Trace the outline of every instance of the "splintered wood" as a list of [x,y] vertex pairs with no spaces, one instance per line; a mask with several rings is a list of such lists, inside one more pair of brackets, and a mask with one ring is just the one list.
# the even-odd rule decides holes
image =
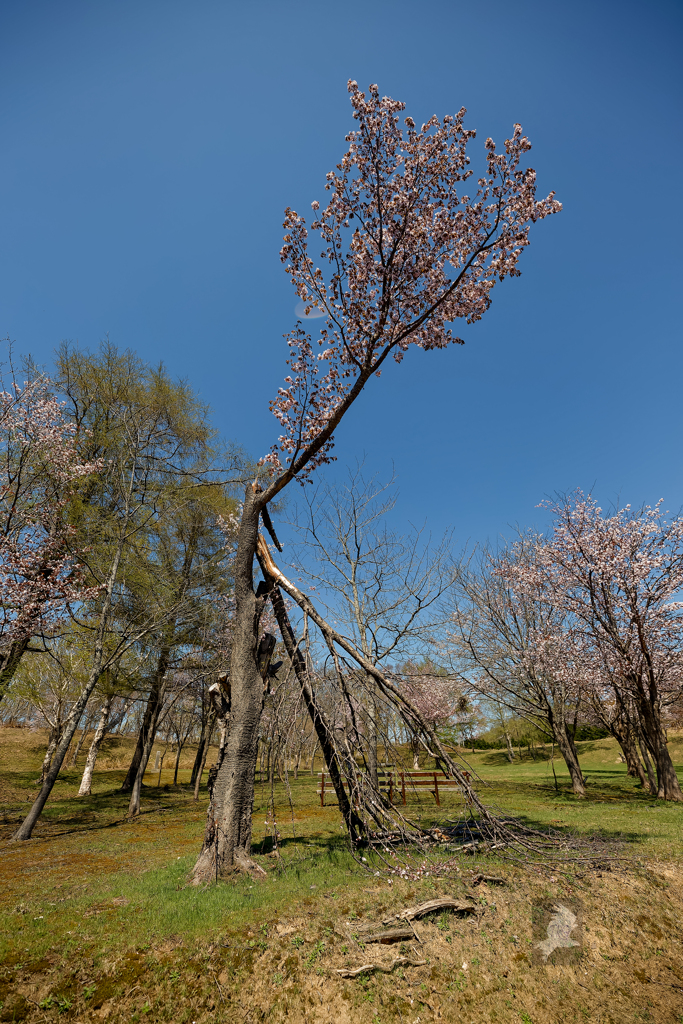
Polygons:
[[429,913],[449,910],[456,913],[474,914],[477,910],[477,906],[469,902],[464,902],[451,897],[442,897],[424,903],[414,907],[404,909],[392,917],[385,919],[382,923],[387,926],[395,920],[405,920],[410,921],[421,917]]

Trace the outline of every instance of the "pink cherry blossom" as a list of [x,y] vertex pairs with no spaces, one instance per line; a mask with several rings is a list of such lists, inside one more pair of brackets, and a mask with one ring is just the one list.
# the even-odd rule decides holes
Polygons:
[[69,526],[64,514],[74,484],[83,477],[99,470],[101,463],[81,463],[78,457],[75,426],[65,421],[62,406],[52,395],[50,381],[42,376],[20,386],[13,381],[9,390],[0,391],[0,425],[3,459],[0,474],[0,651],[29,636],[48,629],[69,601],[83,600],[97,592],[98,588],[84,588],[78,574],[73,546],[74,530]]
[[405,104],[380,95],[376,85],[371,85],[367,97],[352,80],[348,86],[358,128],[347,136],[348,149],[335,170],[327,173],[328,206],[320,211],[317,200],[311,204],[316,217],[309,227],[322,238],[321,266],[309,252],[309,232],[304,218],[288,208],[281,258],[307,314],[314,308],[325,312],[324,325],[315,341],[300,322],[288,335],[290,372],[270,405],[284,432],[264,460],[274,475],[304,479],[315,467],[332,459],[333,430],[371,375],[378,375],[389,354],[400,363],[410,344],[428,350],[462,342],[448,326],[457,319],[477,322],[489,306],[495,282],[520,273],[517,265],[532,223],[562,209],[552,193],[539,202],[534,169],[519,166],[531,146],[518,124],[499,154],[490,138],[486,143],[486,171],[474,182],[467,146],[477,133],[464,127],[465,109],[440,121],[435,115],[418,130],[411,118],[399,119]]

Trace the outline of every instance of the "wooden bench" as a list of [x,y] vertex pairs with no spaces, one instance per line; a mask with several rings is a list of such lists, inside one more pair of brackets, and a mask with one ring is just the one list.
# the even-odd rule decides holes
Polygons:
[[[388,770],[379,770],[378,773],[379,788],[380,792],[388,794],[391,801],[395,785],[395,772],[391,765]],[[318,775],[318,784],[317,793],[320,797],[321,806],[326,806],[325,801],[326,792],[335,795],[333,785],[329,773],[321,771]]]
[[[428,787],[435,798],[437,806],[440,806],[440,793],[444,791],[456,790],[462,793],[469,804],[469,795],[459,782],[440,771],[398,771],[391,769],[378,771],[379,792],[387,795],[390,802],[394,803],[400,792],[402,804],[406,805],[406,785],[417,788]],[[321,806],[325,806],[325,794],[331,790],[334,794],[334,788],[327,772],[320,772],[317,793],[320,797]],[[471,776],[469,772],[463,770],[462,775],[469,784]]]
[[[428,787],[435,798],[437,806],[440,806],[440,792],[455,790],[460,791],[469,804],[469,798],[467,790],[456,780],[440,771],[413,770],[411,771],[398,773],[400,784],[402,803],[406,805],[406,780],[410,788]],[[462,775],[468,784],[471,777],[469,772],[463,770]]]

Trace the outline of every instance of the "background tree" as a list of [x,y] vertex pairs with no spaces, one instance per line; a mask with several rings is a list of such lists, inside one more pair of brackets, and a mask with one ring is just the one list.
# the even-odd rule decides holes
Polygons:
[[[120,354],[113,345],[104,344],[98,357],[64,346],[59,353],[57,382],[67,401],[66,409],[89,458],[101,459],[102,468],[96,477],[88,477],[72,498],[67,511],[80,557],[81,571],[87,582],[98,589],[99,597],[70,610],[81,631],[92,636],[89,676],[71,711],[41,791],[14,839],[29,838],[55,781],[68,746],[103,671],[146,637],[158,635],[177,611],[172,602],[140,599],[139,587],[150,578],[162,526],[188,504],[186,490],[189,480],[198,488],[213,482],[214,470],[204,455],[212,432],[205,421],[204,410],[184,383],[172,381],[164,369],[147,368],[130,352]],[[149,560],[140,562],[140,550],[151,553]],[[166,668],[157,666],[156,678],[162,679]],[[185,591],[177,599],[186,602]]]
[[[463,693],[460,685],[430,663],[417,664],[408,662],[402,665],[400,675],[396,676],[411,704],[418,708],[423,718],[430,723],[435,731],[440,730],[453,725],[456,718],[461,718],[469,708],[469,702]],[[413,758],[413,769],[419,769],[419,754],[421,749],[426,749],[431,756],[435,756],[434,751],[430,750],[419,731],[412,729],[409,732],[409,745]]]
[[585,783],[573,737],[572,720],[577,715],[580,700],[576,664],[559,656],[556,646],[540,644],[540,636],[562,634],[564,617],[552,591],[519,587],[515,581],[538,558],[538,545],[535,538],[524,538],[497,554],[485,548],[475,557],[463,561],[457,569],[453,592],[454,604],[448,643],[455,666],[470,691],[497,704],[541,729],[557,744],[569,770],[573,791],[578,796],[585,796]]
[[[361,465],[349,471],[345,483],[336,487],[324,484],[305,492],[295,524],[300,541],[293,567],[314,582],[318,597],[327,613],[374,665],[386,665],[426,650],[440,625],[433,616],[436,604],[450,585],[448,537],[432,547],[420,528],[400,535],[388,528],[386,517],[395,506],[396,494],[391,491],[393,479],[386,485],[365,476]],[[386,741],[381,722],[382,706],[373,677],[366,673],[353,673],[353,684],[364,722],[362,747],[373,784],[377,787],[378,739]]]
[[[378,375],[390,355],[400,363],[411,345],[428,350],[457,342],[448,325],[458,318],[476,322],[489,306],[494,281],[519,274],[517,264],[532,222],[560,209],[552,194],[540,202],[535,199],[535,171],[520,169],[520,160],[531,146],[517,124],[501,155],[487,139],[487,170],[478,180],[474,199],[465,191],[471,174],[466,148],[474,133],[463,126],[465,110],[440,122],[435,116],[418,130],[410,117],[398,124],[404,104],[381,96],[375,84],[365,96],[354,81],[348,85],[358,129],[347,136],[349,147],[336,170],[327,174],[328,204],[322,211],[315,201],[312,228],[322,236],[327,273],[315,264],[308,251],[308,234],[304,219],[288,209],[282,257],[300,300],[325,314],[317,342],[300,322],[288,337],[290,374],[270,406],[284,431],[265,460],[273,473],[267,483],[246,488],[235,560],[235,612],[231,666],[231,720],[225,755],[214,785],[203,846],[192,877],[198,883],[231,873],[236,866],[254,870],[250,855],[255,766],[264,690],[259,665],[260,617],[270,595],[278,606],[278,621],[287,645],[291,640],[274,585],[276,578],[292,599],[305,603],[297,588],[284,579],[261,547],[262,584],[253,582],[261,518],[269,525],[268,505],[295,479],[305,480],[315,468],[330,460],[335,430],[372,377]],[[307,699],[313,721],[321,720]],[[306,674],[296,674],[303,687]]]
[[78,566],[78,553],[65,511],[75,487],[87,477],[94,478],[101,465],[98,459],[84,459],[79,452],[76,426],[66,420],[63,405],[54,397],[54,386],[46,375],[35,374],[21,386],[12,378],[7,389],[0,392],[0,700],[4,695],[32,638],[50,635],[69,601],[87,600],[94,592],[83,585]]
[[554,647],[566,660],[566,650],[572,651],[574,663],[594,685],[616,684],[615,695],[627,696],[635,707],[645,743],[653,758],[657,773],[657,797],[669,800],[683,801],[683,795],[668,751],[662,708],[679,701],[683,684],[683,605],[679,599],[683,590],[683,517],[665,521],[659,505],[634,511],[628,506],[607,517],[592,498],[579,492],[548,504],[555,517],[551,538],[540,546],[535,562],[515,567],[516,586],[525,591],[556,595],[570,618],[568,627],[559,632],[547,628],[538,638],[538,646]]

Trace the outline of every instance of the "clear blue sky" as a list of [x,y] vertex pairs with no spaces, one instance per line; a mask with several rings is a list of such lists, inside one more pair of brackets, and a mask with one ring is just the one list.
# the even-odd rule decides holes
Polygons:
[[459,542],[493,539],[511,523],[541,523],[535,504],[556,490],[592,489],[602,502],[683,504],[681,293],[681,66],[683,10],[680,3],[583,0],[463,3],[458,0],[341,5],[316,2],[216,2],[209,0],[5,0],[0,7],[1,110],[0,115],[0,331],[47,365],[61,338],[94,348],[104,336],[189,379],[212,406],[218,428],[257,456],[266,453],[278,430],[267,404],[285,374],[283,333],[293,325],[296,299],[278,258],[285,206],[309,212],[311,199],[323,197],[324,174],[339,160],[352,121],[345,82],[351,77],[404,101],[416,122],[468,107],[467,125],[479,131],[473,154],[488,135],[501,142],[518,120],[531,140],[541,193],[555,188],[565,212],[533,228],[531,246],[522,259],[523,277],[495,287],[493,307],[480,324],[460,328],[467,347],[432,353],[415,352],[371,386],[339,433],[337,451],[341,466],[366,452],[369,467],[388,476],[394,463],[401,492],[394,522],[426,520],[435,533],[452,524]]

